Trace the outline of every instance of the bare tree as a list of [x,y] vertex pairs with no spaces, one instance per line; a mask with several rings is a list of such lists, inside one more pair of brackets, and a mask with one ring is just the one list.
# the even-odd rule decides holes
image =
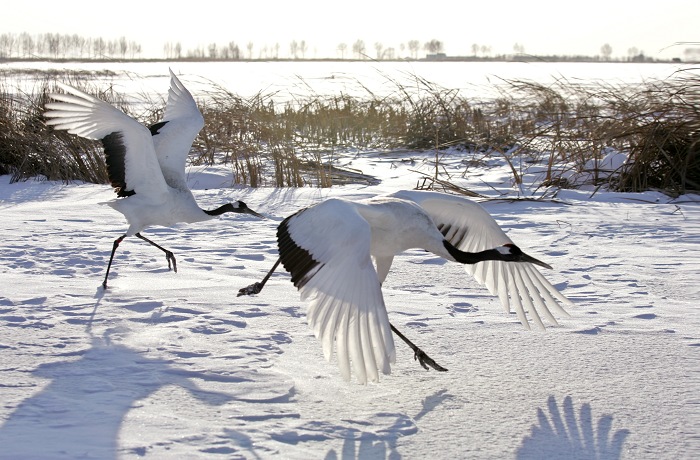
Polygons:
[[412,58],[417,60],[417,54],[420,47],[420,42],[417,40],[410,40],[408,43],[408,47]]
[[434,39],[433,39],[424,44],[424,49],[430,53],[435,54],[443,52],[444,47],[442,42],[438,40]]
[[44,39],[44,35],[43,34],[39,34],[39,35],[35,37],[35,42],[34,44],[37,56],[46,56],[46,43]]
[[210,43],[208,47],[208,57],[211,59],[216,59],[218,56],[217,44],[215,43]]
[[633,60],[635,57],[639,55],[639,49],[635,47],[632,47],[628,49],[628,58],[629,60]]
[[12,35],[8,33],[0,34],[0,57],[8,58],[11,57],[12,41]]
[[100,37],[96,38],[98,39],[93,40],[92,47],[93,51],[93,55],[96,57],[101,57],[105,55],[106,51],[106,46],[107,46],[104,40]]
[[45,36],[47,40],[48,48],[50,54],[55,58],[59,56],[61,44],[61,39],[59,34],[50,33]]
[[253,49],[254,45],[253,42],[248,42],[246,46],[247,50],[248,59],[252,59],[253,53]]
[[301,40],[299,44],[299,49],[301,53],[302,57],[302,59],[305,58],[306,53],[308,49],[308,46],[305,40]]
[[363,40],[358,39],[353,45],[353,53],[355,54],[358,59],[365,59],[366,57],[366,49],[365,44]]
[[379,42],[375,42],[374,46],[376,53],[376,58],[377,60],[381,60],[383,56],[383,44]]
[[607,43],[605,43],[601,48],[600,50],[604,60],[609,61],[611,57],[612,53],[612,47]]
[[129,47],[130,59],[134,59],[136,55],[140,56],[142,52],[142,48],[141,45],[134,41],[130,41],[129,43]]
[[122,58],[124,58],[128,49],[128,43],[126,37],[122,36],[123,37],[120,37],[118,41],[118,45],[119,53]]
[[341,59],[345,59],[345,53],[347,49],[347,44],[345,43],[340,43],[337,48],[337,49],[340,53],[341,57]]
[[473,56],[475,57],[478,55],[480,48],[480,46],[476,43],[475,43],[471,45],[471,48]]
[[292,40],[292,42],[290,44],[290,48],[291,56],[293,59],[297,59],[298,57],[298,53],[299,45],[297,41],[296,40]]
[[23,56],[28,57],[34,54],[35,50],[35,44],[34,40],[30,34],[26,33],[22,33],[20,36],[20,48]]
[[173,46],[172,43],[168,42],[166,42],[163,46],[163,53],[166,59],[169,59],[173,57],[172,54],[172,50]]
[[232,41],[231,40],[226,47],[226,54],[228,59],[239,60],[240,58],[240,49],[236,43]]

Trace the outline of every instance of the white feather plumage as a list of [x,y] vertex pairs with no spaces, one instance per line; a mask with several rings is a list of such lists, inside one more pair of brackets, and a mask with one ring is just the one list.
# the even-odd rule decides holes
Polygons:
[[136,120],[115,107],[73,87],[57,83],[64,92],[49,95],[55,102],[46,103],[46,124],[84,138],[103,140],[110,179],[120,198],[106,203],[124,215],[129,223],[126,233],[115,241],[103,285],[105,287],[115,250],[124,237],[135,235],[164,251],[169,265],[177,270],[173,253],[142,236],[140,232],[151,225],[170,226],[179,223],[190,223],[208,220],[225,212],[243,212],[262,217],[240,202],[226,204],[214,210],[206,211],[199,207],[186,182],[185,171],[186,161],[193,142],[204,125],[204,120],[191,94],[170,70],[170,86],[163,120],[148,128]]
[[[377,381],[380,373],[388,374],[395,359],[395,348],[381,288],[394,256],[410,248],[422,248],[449,260],[455,260],[445,247],[442,240],[447,240],[462,251],[476,253],[513,243],[488,213],[478,204],[461,197],[432,192],[402,191],[357,202],[330,199],[290,216],[282,225],[293,243],[307,253],[310,259],[305,260],[280,240],[281,261],[291,273],[303,299],[309,300],[308,321],[316,336],[321,341],[326,359],[330,359],[335,347],[341,374],[347,380],[353,372],[359,382]],[[530,262],[517,263],[491,260],[464,267],[476,280],[498,296],[506,311],[513,309],[524,326],[530,328],[528,317],[540,328],[544,328],[543,317],[553,324],[558,324],[552,312],[567,314],[559,303],[571,304]]]

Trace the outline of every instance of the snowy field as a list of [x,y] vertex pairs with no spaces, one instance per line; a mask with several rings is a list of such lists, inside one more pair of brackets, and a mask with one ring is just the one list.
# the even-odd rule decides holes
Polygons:
[[[177,228],[147,230],[143,233],[176,253],[179,273],[169,272],[162,252],[133,237],[124,240],[116,256],[107,292],[100,287],[113,241],[127,229],[122,215],[100,203],[115,197],[110,186],[33,181],[11,184],[8,175],[0,179],[0,459],[114,459],[163,458],[420,459],[424,458],[517,459],[565,458],[588,459],[700,458],[700,347],[699,282],[700,196],[690,195],[673,200],[659,193],[625,194],[586,190],[560,192],[555,201],[492,200],[482,203],[524,251],[554,266],[546,275],[575,304],[556,328],[528,331],[458,265],[414,249],[397,258],[383,289],[391,321],[450,372],[426,372],[413,359],[412,352],[399,340],[393,374],[366,386],[341,380],[336,362],[327,363],[305,319],[306,306],[281,268],[257,297],[235,297],[238,289],[262,278],[277,258],[276,226],[285,216],[330,197],[357,199],[417,186],[420,171],[432,174],[432,153],[377,153],[342,159],[340,164],[380,178],[379,185],[311,189],[231,188],[231,173],[224,168],[189,169],[189,184],[204,209],[238,198],[271,219],[227,215],[221,219]],[[239,65],[184,68],[191,75],[210,75],[198,84],[235,85],[237,92],[309,91],[292,83],[308,83],[316,93],[357,88],[357,67],[308,65],[302,75],[282,64]],[[443,167],[458,184],[492,197],[542,196],[532,188],[514,189],[507,166],[494,161],[471,170],[462,181],[464,153],[454,151],[443,156]],[[527,76],[515,64],[480,74],[468,66],[437,74],[458,78],[438,84],[481,93],[489,75],[529,78],[552,68],[523,64]],[[161,63],[126,68],[113,79],[121,90],[162,94],[167,76]],[[611,67],[561,66],[564,78],[594,80]],[[633,81],[640,70],[666,78],[673,70],[664,66],[624,66]],[[392,70],[409,75],[429,71],[409,65]],[[378,69],[367,67],[368,78],[376,80]]]
[[[162,252],[133,237],[124,240],[117,255],[107,292],[101,286],[112,243],[127,228],[121,214],[99,203],[115,197],[109,186],[32,181],[10,184],[7,176],[0,177],[0,459],[113,459],[162,458],[419,459],[427,458],[514,459],[566,458],[587,459],[700,459],[700,256],[700,196],[685,196],[675,200],[658,193],[630,194],[563,190],[555,201],[490,201],[483,203],[518,246],[555,268],[545,274],[575,304],[556,328],[528,331],[458,265],[414,250],[397,257],[384,289],[390,320],[450,372],[423,371],[406,345],[397,341],[397,362],[391,375],[367,386],[341,380],[335,361],[328,364],[305,319],[306,308],[284,270],[278,271],[258,297],[235,297],[238,289],[261,279],[277,258],[275,227],[284,216],[329,197],[354,199],[416,186],[418,175],[410,170],[431,168],[430,155],[415,153],[399,158],[382,153],[342,162],[382,179],[380,185],[310,189],[232,188],[226,169],[189,170],[189,183],[201,205],[211,209],[225,200],[240,199],[271,220],[237,216],[171,229],[155,228],[143,233],[176,253],[179,273],[169,272]],[[498,190],[515,198],[505,165],[471,173],[462,184],[491,196]],[[447,170],[459,168],[461,159],[456,152],[444,158]]]
[[344,95],[360,98],[382,97],[404,91],[421,93],[427,89],[419,80],[427,81],[433,89],[439,87],[459,91],[460,95],[474,101],[490,99],[501,96],[500,91],[510,87],[504,81],[522,80],[533,81],[548,85],[557,82],[598,85],[632,85],[646,82],[673,79],[687,72],[700,73],[698,66],[688,63],[514,62],[419,62],[369,61],[347,62],[323,61],[297,62],[293,61],[213,62],[114,62],[65,62],[59,63],[13,61],[0,63],[0,72],[5,72],[14,85],[8,85],[8,91],[16,86],[29,93],[36,90],[36,77],[49,70],[61,73],[68,71],[94,72],[90,81],[100,88],[111,87],[120,94],[132,95],[135,101],[143,102],[143,96],[152,97],[156,102],[162,97],[169,81],[168,66],[177,74],[185,76],[185,84],[197,99],[203,98],[215,87],[220,87],[246,98],[263,95],[281,103],[315,96]]

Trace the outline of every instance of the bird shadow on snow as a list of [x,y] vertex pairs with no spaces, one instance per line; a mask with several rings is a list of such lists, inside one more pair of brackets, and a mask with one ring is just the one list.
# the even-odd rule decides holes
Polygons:
[[538,424],[532,426],[530,434],[525,437],[516,454],[516,460],[524,460],[548,458],[568,458],[602,460],[615,460],[620,458],[625,441],[631,431],[624,429],[616,430],[611,436],[613,417],[609,415],[604,415],[599,418],[594,431],[594,420],[589,403],[582,404],[577,417],[574,408],[571,396],[566,396],[560,409],[554,396],[550,396],[547,401],[549,418],[541,407],[537,409]]
[[220,406],[234,399],[231,395],[203,390],[193,383],[191,377],[202,377],[183,372],[165,360],[149,358],[124,346],[110,343],[109,338],[93,338],[92,346],[80,354],[80,359],[41,364],[32,374],[50,381],[39,393],[23,401],[0,428],[0,459],[35,458],[77,458],[81,457],[115,459],[119,454],[118,437],[123,420],[127,414],[137,403],[165,386],[174,385],[183,388],[192,396],[203,403],[212,406]]
[[[423,399],[423,407],[413,418],[404,414],[388,413],[379,413],[370,417],[371,422],[364,421],[342,420],[348,425],[341,427],[326,427],[326,431],[340,434],[345,439],[339,456],[335,449],[329,450],[324,459],[329,460],[381,459],[398,460],[403,456],[397,451],[397,442],[399,438],[416,434],[418,430],[417,422],[423,417],[436,409],[446,401],[454,397],[443,389]],[[388,428],[372,432],[363,429],[363,424],[372,427],[389,425]]]

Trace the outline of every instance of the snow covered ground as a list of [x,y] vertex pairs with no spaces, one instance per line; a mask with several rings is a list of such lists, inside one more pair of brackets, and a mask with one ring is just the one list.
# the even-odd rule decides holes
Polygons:
[[[418,169],[430,170],[430,154],[408,154],[401,160],[385,153],[355,158],[350,166],[381,178],[380,185],[312,189],[232,188],[226,169],[190,170],[190,184],[202,207],[211,208],[226,200],[239,199],[272,219],[235,216],[178,228],[146,230],[145,234],[176,253],[179,273],[169,272],[163,253],[132,237],[121,244],[106,293],[100,288],[112,243],[126,228],[122,215],[99,203],[115,197],[110,186],[33,181],[11,184],[7,176],[0,177],[0,459],[106,459],[163,458],[420,459],[425,458],[526,459],[555,458],[600,459],[700,458],[700,256],[700,196],[686,196],[673,200],[659,193],[629,194],[563,190],[556,201],[490,201],[483,203],[514,241],[528,253],[554,266],[546,275],[575,305],[557,327],[528,332],[458,265],[412,250],[397,258],[383,289],[391,321],[450,372],[426,372],[413,360],[412,351],[397,341],[397,362],[391,375],[366,386],[341,380],[336,364],[327,362],[305,319],[305,306],[283,269],[278,271],[257,297],[235,297],[238,289],[262,278],[277,258],[275,227],[285,215],[329,197],[359,198],[416,186]],[[462,184],[489,195],[497,189],[515,196],[505,166],[471,173]],[[461,165],[456,151],[444,157],[448,171]]]

